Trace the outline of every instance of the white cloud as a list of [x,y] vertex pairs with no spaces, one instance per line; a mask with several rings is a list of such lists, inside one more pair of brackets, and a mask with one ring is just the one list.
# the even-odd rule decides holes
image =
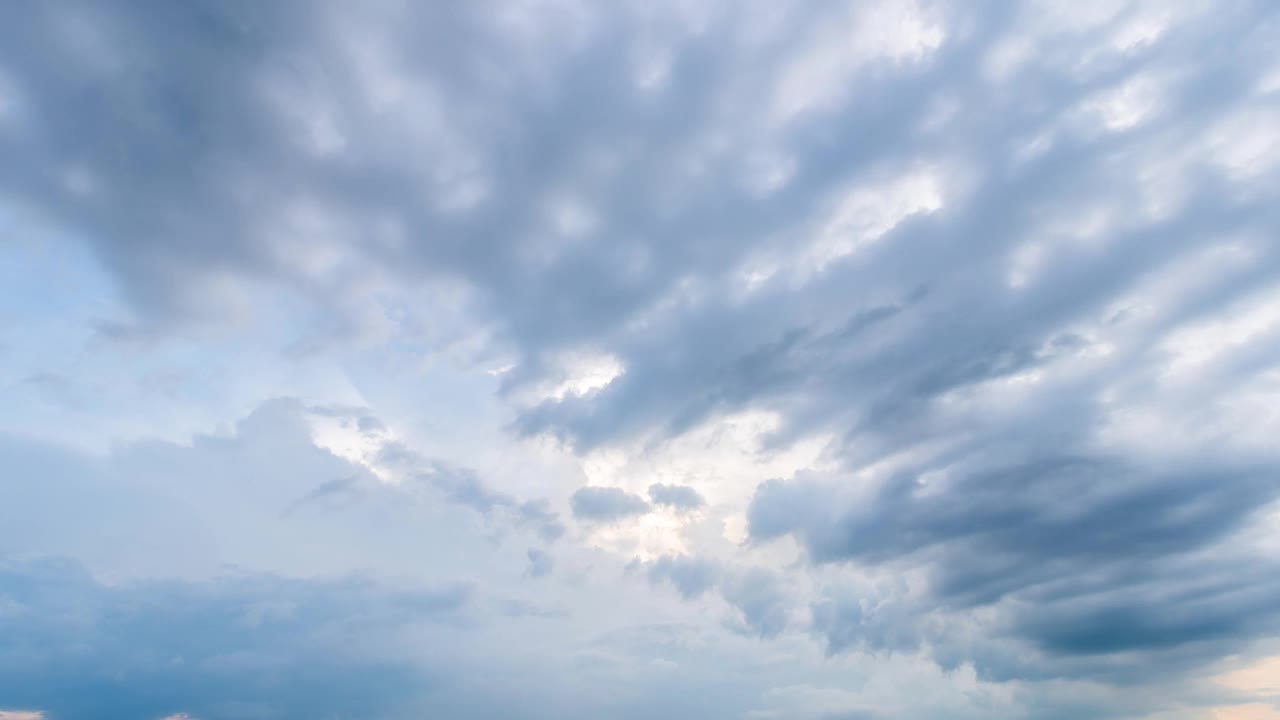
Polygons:
[[825,219],[817,229],[817,236],[807,253],[809,266],[820,272],[833,262],[858,251],[876,242],[900,223],[914,215],[932,213],[944,207],[946,191],[942,174],[932,167],[918,170],[911,170],[892,178],[859,183],[842,193]]
[[941,46],[946,36],[943,25],[919,4],[908,2],[876,2],[851,5],[841,9],[838,18],[819,24],[800,52],[788,60],[780,74],[770,112],[775,122],[787,122],[806,113],[823,111],[847,99],[859,72],[876,61],[909,63],[921,61]]
[[1148,121],[1158,112],[1164,81],[1150,76],[1139,76],[1125,81],[1117,86],[1097,93],[1093,98],[1086,102],[1086,108],[1096,115],[1102,126],[1109,131],[1128,131]]

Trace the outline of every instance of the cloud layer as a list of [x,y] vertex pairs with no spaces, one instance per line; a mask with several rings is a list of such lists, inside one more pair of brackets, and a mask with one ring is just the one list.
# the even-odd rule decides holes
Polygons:
[[0,626],[7,627],[0,712],[43,711],[50,717],[399,717],[432,706],[441,717],[982,718],[1229,718],[1277,711],[1275,693],[1221,682],[1276,654],[1280,630],[1280,414],[1280,16],[1270,2],[823,3],[501,1],[478,3],[14,3],[0,9],[0,340]]

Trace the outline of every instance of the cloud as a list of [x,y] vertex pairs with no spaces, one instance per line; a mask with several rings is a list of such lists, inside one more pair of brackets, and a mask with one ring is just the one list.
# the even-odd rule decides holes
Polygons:
[[705,499],[691,486],[655,483],[649,486],[648,493],[651,501],[656,505],[684,511],[698,509],[706,504]]
[[713,561],[685,556],[664,555],[648,563],[647,575],[651,583],[669,582],[679,593],[686,600],[698,597],[714,586],[720,575],[720,569]]
[[788,600],[781,578],[775,572],[765,568],[750,568],[726,579],[722,588],[723,597],[740,612],[747,631],[762,638],[773,638],[785,630],[789,622]]
[[912,600],[901,592],[885,592],[883,588],[872,591],[864,590],[860,592],[829,590],[826,596],[811,606],[812,630],[824,639],[828,655],[856,650],[911,654],[917,652],[926,636],[934,639],[928,626],[929,606]]
[[[1269,468],[1220,466],[1170,468],[1161,472],[1100,458],[1045,457],[1032,463],[968,473],[956,472],[925,484],[918,473],[894,474],[873,490],[850,495],[840,484],[813,479],[765,483],[758,488],[749,513],[749,533],[756,542],[787,534],[799,539],[813,562],[924,568],[928,579],[926,597],[889,599],[883,606],[868,598],[827,599],[814,606],[814,625],[833,653],[852,648],[913,650],[921,644],[921,622],[931,607],[962,617],[993,606],[1003,611],[993,633],[1018,639],[1042,654],[1043,669],[1023,660],[1021,670],[978,654],[970,659],[995,674],[1051,672],[1101,674],[1117,679],[1128,672],[1161,674],[1160,658],[1181,665],[1211,662],[1276,630],[1280,615],[1263,599],[1275,591],[1266,580],[1276,567],[1274,557],[1260,556],[1229,541],[1276,493]],[[934,638],[935,650],[949,640]]]
[[543,577],[551,573],[554,566],[553,558],[544,551],[536,548],[530,548],[527,553],[529,563],[528,574],[533,578]]
[[6,562],[0,570],[0,594],[7,608],[0,621],[9,640],[0,652],[0,695],[21,706],[40,708],[49,717],[77,718],[98,716],[161,717],[176,713],[208,718],[333,713],[392,718],[433,686],[429,673],[395,657],[389,645],[370,654],[371,645],[413,622],[456,623],[467,611],[470,593],[464,586],[407,594],[389,594],[356,582],[308,583],[254,575],[226,578],[211,584],[152,583],[119,587],[101,586],[74,562],[47,560],[27,563]]
[[[623,616],[611,573],[641,553],[662,610],[699,627],[666,647],[600,641],[556,671],[639,677],[633,685],[555,686],[607,717],[678,715],[658,678],[680,642],[712,633],[693,602],[714,588],[734,610],[732,650],[692,658],[742,671],[746,686],[681,670],[709,686],[695,716],[816,713],[813,697],[841,699],[834,711],[888,717],[1130,717],[1222,706],[1196,683],[1227,655],[1251,653],[1280,634],[1276,609],[1280,336],[1280,196],[1275,9],[1268,3],[1043,2],[1021,7],[961,2],[374,3],[170,4],[6,3],[0,13],[0,232],[16,241],[0,249],[0,460],[0,545],[29,556],[70,555],[114,579],[211,578],[223,564],[302,576],[354,572],[521,582],[530,608],[577,600],[565,638],[596,638],[596,618]],[[194,621],[156,629],[130,607],[142,594],[70,578],[56,581],[133,629],[206,638]],[[866,705],[836,685],[910,676],[965,692]],[[774,705],[753,706],[784,657],[804,674],[855,668],[827,685],[792,677]],[[138,697],[189,688],[198,702],[213,703],[214,687],[185,676]],[[285,689],[325,694],[340,668],[325,666]],[[745,440],[728,427],[740,417],[764,418]],[[673,447],[699,474],[666,472]],[[564,500],[591,540],[566,533]],[[659,477],[698,477],[697,487],[653,483]],[[306,594],[267,582],[262,596]]]
[[510,504],[510,500],[484,486],[474,473],[464,470],[435,465],[425,472],[433,486],[440,490],[450,501],[473,509],[482,515],[486,515],[498,507]]
[[619,488],[609,487],[583,487],[575,492],[569,500],[574,515],[577,519],[593,522],[612,522],[650,512],[650,505],[642,499]]
[[360,491],[358,487],[360,478],[354,476],[352,477],[335,479],[320,484],[300,498],[285,511],[286,515],[297,511],[307,505],[329,502],[338,502],[349,501],[356,498]]
[[[427,460],[405,443],[396,447],[403,461],[393,469],[410,471],[403,482],[382,479],[355,452],[344,458],[320,444],[327,438],[315,432],[315,414],[298,399],[278,399],[265,402],[225,433],[196,435],[186,443],[152,441],[121,445],[104,455],[91,455],[0,433],[0,451],[15,474],[0,486],[0,539],[11,553],[70,555],[113,577],[206,577],[226,565],[285,573],[384,571],[396,568],[435,575],[470,566],[468,554],[483,545],[492,564],[492,535],[551,542],[563,534],[563,525],[545,500],[518,501],[514,496],[492,490],[474,472]],[[456,553],[424,568],[413,548],[449,543]],[[523,563],[524,544],[510,543],[510,563]],[[61,511],[50,516],[42,509],[60,505]],[[476,498],[495,500],[477,507]],[[376,445],[370,457],[383,456]]]
[[541,538],[548,543],[557,541],[565,533],[565,528],[559,519],[559,515],[549,509],[549,502],[544,499],[525,501],[517,506],[518,521],[520,525],[534,527]]
[[[372,471],[431,486],[448,501],[472,510],[487,520],[505,524],[517,529],[532,529],[544,542],[553,543],[565,533],[565,527],[545,497],[522,501],[511,495],[494,489],[473,470],[428,457],[399,441],[388,437],[383,423],[373,416],[362,414],[354,419],[362,434],[373,437],[371,457],[367,462]],[[354,414],[363,410],[338,412],[338,416],[350,423]]]

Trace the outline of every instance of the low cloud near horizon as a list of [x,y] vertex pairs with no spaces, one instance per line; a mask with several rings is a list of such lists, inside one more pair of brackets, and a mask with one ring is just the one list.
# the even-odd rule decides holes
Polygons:
[[908,0],[853,2],[496,0],[476,3],[67,2],[0,6],[0,638],[0,720],[352,717],[528,718],[1280,720],[1280,54],[1280,8],[1264,0],[991,3]]

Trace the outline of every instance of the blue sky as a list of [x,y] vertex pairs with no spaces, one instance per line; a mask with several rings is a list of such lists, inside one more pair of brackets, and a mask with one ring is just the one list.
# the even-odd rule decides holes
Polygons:
[[0,7],[0,719],[505,718],[1276,720],[1280,714],[1280,12],[1269,2],[782,2],[502,0],[468,3],[64,2]]

